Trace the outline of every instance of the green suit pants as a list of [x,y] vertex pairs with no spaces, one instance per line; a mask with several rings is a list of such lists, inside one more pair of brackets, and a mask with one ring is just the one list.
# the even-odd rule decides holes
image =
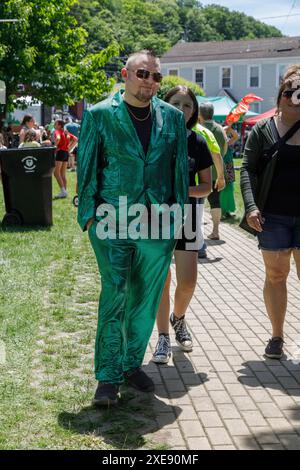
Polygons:
[[172,255],[176,240],[142,240],[123,240],[99,239],[96,234],[97,221],[95,221],[89,229],[89,237],[96,256],[101,278],[101,290],[95,352],[95,376],[98,381],[120,385],[123,381],[123,373],[127,371],[141,366],[150,336],[153,329],[160,300],[171,261]]

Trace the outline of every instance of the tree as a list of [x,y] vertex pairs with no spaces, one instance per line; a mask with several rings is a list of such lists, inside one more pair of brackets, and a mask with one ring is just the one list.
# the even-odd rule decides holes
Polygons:
[[251,17],[236,11],[231,11],[227,8],[222,6],[212,4],[202,9],[202,14],[207,25],[220,35],[221,40],[242,39],[250,39],[266,37],[275,37],[282,36],[281,32],[276,28],[265,24]]
[[28,0],[2,0],[0,7],[0,18],[17,18],[21,20],[16,23],[0,23],[0,79],[6,83],[7,97],[7,110],[12,109],[20,84],[24,85],[27,94],[49,105],[73,104],[77,100],[85,98],[94,103],[112,88],[113,80],[106,77],[104,67],[108,60],[119,52],[119,48],[114,42],[105,49],[93,54],[87,52],[87,33],[84,28],[78,25],[75,17],[69,13],[76,0]]
[[189,88],[193,91],[195,95],[199,95],[203,96],[205,94],[204,93],[201,87],[194,83],[180,77],[174,76],[165,76],[162,81],[160,88],[157,94],[157,96],[161,99],[163,99],[166,94],[170,89],[179,85],[183,85]]
[[114,39],[119,43],[124,58],[134,51],[147,47],[154,50],[160,56],[181,39],[188,41],[204,41],[234,39],[245,39],[275,36],[281,36],[280,30],[260,22],[242,13],[231,11],[227,8],[216,5],[202,6],[201,1],[195,0],[79,0],[72,10],[78,21],[88,32],[89,51],[98,51],[105,47]]

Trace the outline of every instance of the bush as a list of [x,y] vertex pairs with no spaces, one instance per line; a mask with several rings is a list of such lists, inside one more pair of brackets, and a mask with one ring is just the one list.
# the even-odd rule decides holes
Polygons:
[[167,92],[172,88],[179,85],[184,85],[188,87],[193,91],[195,95],[199,95],[204,96],[204,92],[202,88],[193,82],[187,80],[177,76],[165,76],[162,81],[160,88],[157,94],[157,98],[163,99]]

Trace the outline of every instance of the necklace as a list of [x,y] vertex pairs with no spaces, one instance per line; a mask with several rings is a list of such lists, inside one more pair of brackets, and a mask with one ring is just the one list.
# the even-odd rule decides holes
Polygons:
[[130,110],[129,106],[126,106],[128,111],[129,111],[129,112],[136,120],[141,122],[146,121],[149,117],[151,113],[151,108],[150,106],[149,111],[146,117],[144,118],[140,118],[136,117],[134,113]]

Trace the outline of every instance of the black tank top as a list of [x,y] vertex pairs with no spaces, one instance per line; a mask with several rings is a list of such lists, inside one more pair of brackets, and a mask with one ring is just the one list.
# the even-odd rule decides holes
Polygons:
[[300,217],[300,145],[292,145],[284,144],[282,148],[279,151],[278,158],[275,169],[273,178],[267,200],[263,211],[274,214]]

